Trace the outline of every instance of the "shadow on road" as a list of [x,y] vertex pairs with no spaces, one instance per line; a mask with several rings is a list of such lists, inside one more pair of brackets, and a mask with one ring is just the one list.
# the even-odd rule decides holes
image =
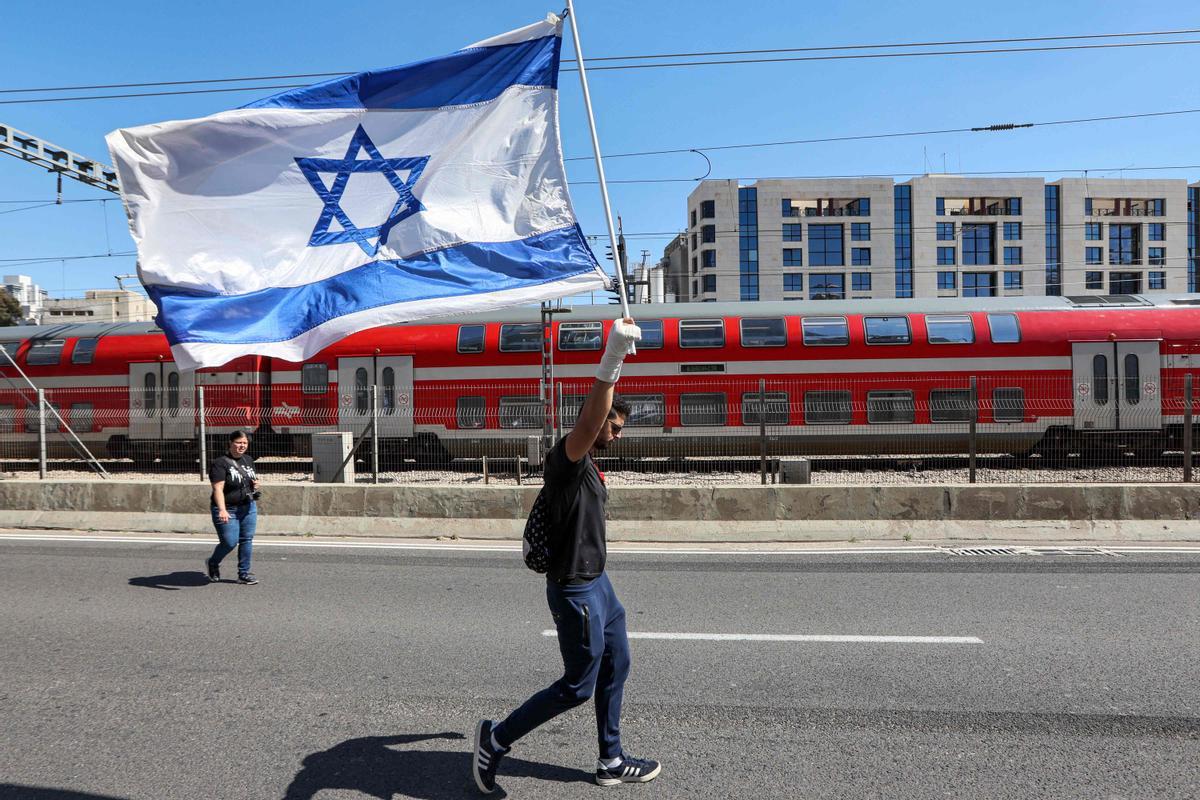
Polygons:
[[[476,798],[480,795],[470,775],[471,753],[461,744],[453,750],[412,750],[392,749],[391,745],[402,745],[435,740],[466,740],[461,732],[365,737],[348,740],[329,749],[309,755],[303,761],[303,766],[287,789],[284,800],[309,800],[324,789],[349,789],[382,800],[392,800],[394,795],[425,800],[449,800],[453,798]],[[509,757],[500,764],[498,783],[502,786],[505,777],[529,777],[565,783],[591,780],[591,775],[585,771],[521,760]]]
[[113,796],[89,793],[63,789],[45,788],[4,783],[0,783],[0,800],[121,800]]
[[132,578],[127,582],[132,586],[161,589],[174,591],[183,588],[189,588],[205,586],[209,584],[208,577],[201,571],[175,571],[167,574]]

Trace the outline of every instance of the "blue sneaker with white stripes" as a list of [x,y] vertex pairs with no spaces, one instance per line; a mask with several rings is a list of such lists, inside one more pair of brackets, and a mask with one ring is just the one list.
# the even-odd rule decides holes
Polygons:
[[495,725],[489,720],[482,720],[477,724],[474,740],[474,750],[472,762],[472,773],[476,784],[481,792],[490,793],[496,789],[495,779],[498,766],[503,756],[508,753],[510,749],[496,749],[492,743],[492,732]]
[[599,765],[594,779],[598,785],[605,786],[636,782],[641,783],[648,782],[656,778],[662,769],[658,761],[634,758],[629,756],[622,756],[622,760],[613,767],[606,768]]

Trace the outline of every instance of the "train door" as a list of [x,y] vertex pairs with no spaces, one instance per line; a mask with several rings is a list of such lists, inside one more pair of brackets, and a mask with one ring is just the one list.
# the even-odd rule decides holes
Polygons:
[[413,372],[411,356],[378,356],[368,357],[341,358],[338,362],[337,375],[339,391],[339,421],[342,430],[352,431],[356,437],[367,431],[371,418],[371,392],[373,385],[377,392],[379,436],[385,438],[409,437],[413,435],[412,399],[413,395]]
[[177,440],[192,439],[196,435],[194,407],[195,389],[195,372],[180,370],[174,362],[130,363],[129,384],[129,439],[134,440]]
[[1073,343],[1074,420],[1076,429],[1084,430],[1122,430],[1153,429],[1161,427],[1161,408],[1159,346],[1158,341],[1120,341]]

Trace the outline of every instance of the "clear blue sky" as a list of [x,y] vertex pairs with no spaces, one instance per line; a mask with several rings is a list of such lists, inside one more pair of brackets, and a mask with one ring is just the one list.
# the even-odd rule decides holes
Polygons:
[[[1200,44],[1065,52],[761,64],[599,72],[589,75],[603,148],[608,153],[958,127],[1200,108]],[[437,3],[238,2],[215,0],[195,6],[139,0],[98,5],[68,0],[49,14],[27,11],[10,14],[0,38],[5,67],[0,89],[358,70],[394,65],[451,51],[475,41],[534,21],[561,6],[528,0],[447,0]],[[1200,9],[1195,0],[1137,4],[1069,1],[838,3],[581,0],[577,10],[587,57],[662,53],[1082,34],[1200,28]],[[1200,164],[1200,114],[1000,133],[978,133],[711,152],[714,178],[923,172],[927,156],[930,171],[948,171],[1021,170],[1058,177],[1060,170]],[[0,205],[0,272],[27,274],[57,297],[115,285],[112,275],[134,271],[133,256],[33,265],[10,260],[133,251],[119,201],[106,203],[80,203],[18,211],[20,204]],[[103,136],[115,128],[212,114],[273,91],[35,104],[0,104],[0,121],[107,162]],[[692,183],[614,184],[610,195],[628,233],[660,235],[630,237],[632,260],[645,248],[656,261],[671,234],[685,226],[685,200]],[[607,166],[609,179],[690,178],[704,174],[703,159],[689,154],[612,160]],[[0,155],[0,201],[54,199],[53,176]],[[565,72],[561,82],[561,126],[566,155],[591,155],[577,75]],[[585,233],[604,236],[605,226],[591,164],[569,162],[573,196]],[[66,181],[64,195],[73,201],[113,196],[77,183]],[[1200,177],[1200,168],[1162,172],[1125,172],[1126,177]],[[153,89],[66,92],[92,94]],[[0,101],[30,96],[0,94]]]

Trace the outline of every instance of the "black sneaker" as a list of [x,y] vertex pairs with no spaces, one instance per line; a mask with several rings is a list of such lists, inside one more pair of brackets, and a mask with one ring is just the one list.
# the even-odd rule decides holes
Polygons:
[[481,720],[476,727],[474,742],[474,751],[472,763],[472,773],[476,784],[481,792],[490,793],[496,789],[496,783],[495,779],[498,766],[504,755],[509,752],[509,748],[497,750],[492,744],[492,733],[494,726],[490,720]]
[[207,577],[209,582],[220,582],[220,571],[219,566],[206,559],[206,569]]
[[602,786],[616,785],[621,783],[632,782],[644,783],[655,779],[661,771],[661,765],[656,761],[623,756],[621,762],[610,768],[598,767],[595,777],[596,783]]
[[259,581],[253,574],[249,573],[239,575],[238,581],[240,584],[251,585],[257,584]]

